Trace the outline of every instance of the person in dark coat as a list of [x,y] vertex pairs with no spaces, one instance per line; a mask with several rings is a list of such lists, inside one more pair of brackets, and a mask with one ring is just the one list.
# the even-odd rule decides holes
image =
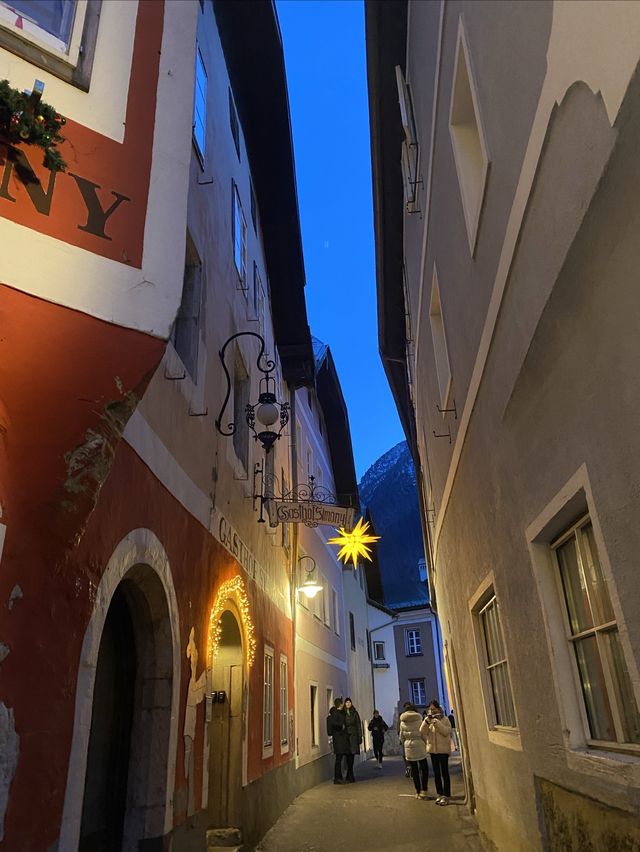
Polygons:
[[346,783],[353,783],[355,780],[353,770],[355,754],[359,754],[363,736],[362,724],[359,715],[350,698],[346,698],[344,702],[344,706],[343,710],[345,722],[345,729],[348,739],[348,750],[346,755],[347,763],[347,770]]
[[375,757],[378,763],[378,767],[382,769],[383,748],[385,732],[388,730],[388,726],[377,710],[373,710],[373,717],[368,726],[368,730],[372,733],[373,747]]
[[334,784],[343,784],[342,768],[343,760],[347,755],[349,748],[349,741],[345,727],[345,717],[343,706],[342,698],[336,698],[331,708],[326,720],[327,735],[332,738],[332,744],[335,757],[334,772]]

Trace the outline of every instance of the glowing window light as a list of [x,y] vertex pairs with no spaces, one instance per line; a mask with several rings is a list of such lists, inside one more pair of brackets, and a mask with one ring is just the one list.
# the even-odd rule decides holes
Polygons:
[[222,625],[221,621],[226,603],[229,599],[233,599],[239,609],[246,640],[246,646],[247,662],[250,667],[254,662],[256,650],[256,642],[254,626],[250,614],[250,606],[243,580],[239,574],[231,579],[224,582],[219,590],[210,614],[209,631],[209,653],[211,660],[217,656],[222,632]]
[[328,539],[328,543],[341,546],[337,555],[346,565],[350,559],[353,564],[354,568],[357,568],[357,559],[359,555],[371,562],[371,548],[367,546],[379,540],[380,536],[368,534],[369,522],[363,522],[363,518],[360,518],[352,531],[348,532],[342,527],[336,530],[338,536]]

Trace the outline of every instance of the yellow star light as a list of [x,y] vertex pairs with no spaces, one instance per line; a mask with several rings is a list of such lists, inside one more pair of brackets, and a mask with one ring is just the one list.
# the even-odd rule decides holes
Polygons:
[[371,562],[371,548],[366,546],[379,540],[381,536],[367,534],[369,527],[369,522],[363,522],[363,518],[360,518],[352,531],[348,532],[342,527],[337,530],[338,536],[328,539],[328,543],[339,545],[340,549],[337,555],[346,565],[350,559],[352,561],[354,568],[357,568],[357,559],[359,555]]

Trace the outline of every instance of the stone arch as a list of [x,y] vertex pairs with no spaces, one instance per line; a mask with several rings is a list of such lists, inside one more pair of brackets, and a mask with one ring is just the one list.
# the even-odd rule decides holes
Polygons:
[[[93,611],[85,632],[78,669],[73,733],[59,842],[59,850],[77,850],[80,835],[97,663],[106,618],[116,590],[122,589],[135,617],[134,631],[143,655],[141,678],[150,682],[171,665],[171,677],[165,677],[168,729],[164,733],[167,742],[166,757],[166,776],[162,798],[154,807],[145,807],[143,803],[134,801],[135,819],[145,819],[145,833],[166,834],[172,827],[175,770],[180,681],[174,672],[181,660],[178,607],[168,558],[160,541],[150,529],[138,528],[128,533],[116,547],[107,564],[97,590]],[[133,745],[131,761],[143,753],[151,759],[148,736]],[[158,614],[165,614],[159,629],[163,634],[149,630]]]
[[229,609],[232,603],[242,629],[241,633],[243,642],[243,648],[247,663],[249,667],[254,663],[256,648],[255,630],[250,611],[250,606],[244,582],[240,574],[222,583],[210,612],[209,624],[207,668],[211,668],[215,660],[223,630],[222,617],[224,612]]

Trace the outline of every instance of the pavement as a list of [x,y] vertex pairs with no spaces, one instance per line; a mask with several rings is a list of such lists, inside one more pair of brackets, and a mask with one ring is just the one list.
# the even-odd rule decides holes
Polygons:
[[[385,758],[381,772],[373,759],[355,766],[356,784],[334,785],[332,781],[324,782],[306,791],[293,802],[256,848],[256,852],[480,852],[484,849],[473,820],[464,801],[464,789],[459,757],[453,754],[450,761],[452,788],[452,803],[446,807],[437,806],[434,800],[416,800],[413,782],[404,776],[404,761],[399,757]],[[428,794],[436,795],[431,770]]]

